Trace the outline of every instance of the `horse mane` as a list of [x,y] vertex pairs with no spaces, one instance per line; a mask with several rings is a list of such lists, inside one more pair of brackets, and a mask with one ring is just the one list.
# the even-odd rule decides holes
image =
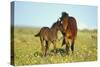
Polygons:
[[58,19],[56,22],[55,21],[51,27],[52,28],[53,28],[58,24],[56,23],[60,21]]
[[56,27],[54,26],[58,23],[54,22],[52,26],[51,27],[51,28]]

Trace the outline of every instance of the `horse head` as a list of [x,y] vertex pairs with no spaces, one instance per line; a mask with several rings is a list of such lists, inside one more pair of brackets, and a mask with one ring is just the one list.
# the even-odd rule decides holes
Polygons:
[[66,31],[68,24],[68,20],[69,16],[68,13],[64,12],[62,12],[62,16],[60,18],[62,26],[63,24],[64,33]]

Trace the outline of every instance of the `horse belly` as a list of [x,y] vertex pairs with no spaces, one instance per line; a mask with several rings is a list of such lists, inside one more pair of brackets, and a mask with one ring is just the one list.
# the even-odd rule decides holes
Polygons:
[[57,35],[55,35],[51,32],[49,35],[49,39],[51,42],[56,40],[57,39],[56,36]]

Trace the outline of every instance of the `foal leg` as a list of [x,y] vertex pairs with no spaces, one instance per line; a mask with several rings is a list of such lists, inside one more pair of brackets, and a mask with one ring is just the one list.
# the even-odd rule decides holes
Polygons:
[[49,47],[48,48],[48,44],[49,46],[48,41],[46,41],[45,48],[45,57],[47,55],[47,51]]
[[44,57],[44,40],[41,38],[40,37],[41,43],[41,48],[42,54]]
[[63,38],[62,47],[65,43],[65,38]]
[[54,50],[55,56],[56,54],[56,41],[53,41]]

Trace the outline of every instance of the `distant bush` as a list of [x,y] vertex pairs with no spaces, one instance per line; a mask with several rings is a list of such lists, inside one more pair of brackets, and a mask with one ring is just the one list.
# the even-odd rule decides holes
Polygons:
[[81,29],[83,30],[78,30],[81,32],[97,32],[97,29]]

